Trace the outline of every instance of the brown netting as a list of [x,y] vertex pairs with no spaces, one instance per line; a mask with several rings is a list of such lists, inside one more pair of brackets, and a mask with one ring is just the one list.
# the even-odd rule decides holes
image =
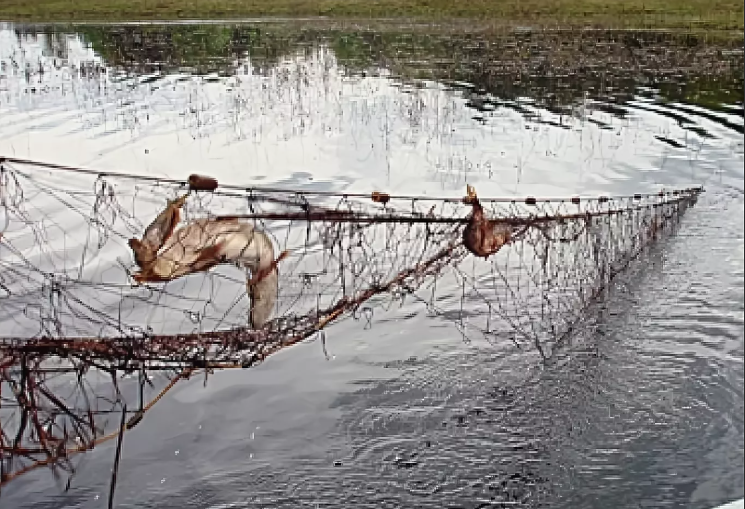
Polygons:
[[[218,369],[251,367],[278,350],[322,333],[331,323],[352,317],[366,327],[392,307],[421,304],[421,309],[452,322],[467,340],[477,335],[493,342],[508,341],[537,350],[544,358],[573,331],[591,305],[603,295],[612,280],[657,239],[674,228],[683,212],[695,202],[702,188],[623,197],[571,198],[560,200],[479,198],[471,187],[461,200],[379,194],[363,195],[218,186],[213,178],[194,176],[187,183],[136,175],[108,174],[5,157],[0,164],[0,486],[41,465],[73,473],[75,456],[136,426],[150,407],[182,378]],[[175,227],[170,242],[178,244],[180,224],[214,224],[251,224],[253,235],[264,231],[273,249],[260,262],[237,267],[217,237],[205,237],[205,251],[181,258],[183,276],[170,279],[153,269],[161,245]],[[276,266],[278,282],[269,320],[258,329],[248,326],[256,290]],[[155,230],[145,231],[158,216]]]

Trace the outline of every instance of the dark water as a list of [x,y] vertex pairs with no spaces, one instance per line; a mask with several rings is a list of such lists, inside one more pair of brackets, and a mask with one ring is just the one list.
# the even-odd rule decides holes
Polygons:
[[[77,129],[79,160],[108,166],[142,160],[127,154],[160,144],[168,133],[180,136],[160,162],[199,147],[208,125],[213,137],[241,111],[214,96],[204,101],[218,118],[199,125],[196,113],[178,125],[169,117],[207,88],[159,96],[151,87],[165,76],[211,74],[216,83],[236,75],[248,53],[254,73],[268,73],[294,54],[307,59],[303,72],[289,73],[266,86],[299,91],[319,86],[304,117],[377,144],[399,143],[382,155],[359,157],[360,149],[335,150],[341,164],[332,172],[322,163],[327,146],[308,134],[300,159],[304,171],[333,189],[345,182],[397,181],[408,191],[433,186],[448,191],[465,186],[457,161],[470,159],[482,186],[522,191],[531,185],[539,189],[635,192],[692,181],[705,184],[708,192],[688,211],[676,236],[653,249],[625,275],[568,347],[545,365],[526,355],[463,342],[456,330],[426,318],[423,308],[396,321],[381,318],[368,330],[351,321],[329,329],[330,362],[315,342],[284,351],[255,369],[215,374],[205,386],[199,378],[181,384],[125,437],[115,507],[168,508],[308,507],[555,508],[705,508],[743,497],[743,317],[744,305],[742,52],[694,40],[644,34],[557,34],[479,37],[398,29],[390,32],[337,27],[333,30],[209,25],[200,27],[80,27],[73,30],[3,26],[3,72],[0,82],[0,148],[54,161],[75,151],[54,129]],[[114,451],[110,445],[86,454],[67,494],[48,472],[33,473],[9,485],[0,498],[1,508],[105,507]],[[447,84],[449,120],[428,131],[429,114],[404,97],[416,77]],[[120,108],[122,98],[137,102],[146,95],[150,110],[127,109],[110,132],[134,133],[131,122],[152,123],[137,136],[105,146],[96,133],[95,111]],[[30,65],[38,49],[46,64],[73,76],[58,87]],[[332,78],[312,71],[329,62],[313,53],[323,43],[345,72]],[[303,176],[274,167],[258,176],[307,186]],[[413,137],[433,148],[428,157],[400,156]],[[255,143],[276,163],[281,148],[267,136]],[[260,104],[280,124],[283,97]],[[233,157],[228,148],[215,148],[196,165]],[[376,90],[392,79],[396,84],[390,103],[382,102]],[[340,82],[371,76],[368,88],[344,89]],[[36,139],[25,131],[40,118],[51,125]],[[366,105],[366,115],[344,116],[350,102]],[[329,123],[328,104],[340,104],[338,124]],[[70,56],[88,46],[98,60]],[[116,95],[106,90],[119,80],[129,89]],[[249,126],[250,118],[229,125]]]

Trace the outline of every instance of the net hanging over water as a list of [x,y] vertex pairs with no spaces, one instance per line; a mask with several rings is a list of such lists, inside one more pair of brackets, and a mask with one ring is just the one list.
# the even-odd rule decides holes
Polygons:
[[412,306],[452,322],[465,338],[483,337],[491,342],[510,341],[550,357],[552,347],[567,337],[614,280],[653,242],[674,230],[681,216],[703,190],[695,188],[632,196],[553,199],[485,199],[469,186],[462,199],[284,190],[223,185],[208,177],[193,176],[186,182],[143,176],[106,173],[4,157],[0,162],[0,405],[1,486],[40,465],[73,473],[76,454],[119,436],[139,423],[146,412],[180,380],[219,369],[252,367],[283,348],[323,334],[332,323],[351,318],[367,327],[393,307]]

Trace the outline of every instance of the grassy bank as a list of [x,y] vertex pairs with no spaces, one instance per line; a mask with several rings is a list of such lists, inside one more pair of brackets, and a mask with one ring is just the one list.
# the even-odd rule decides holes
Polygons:
[[459,19],[480,21],[498,25],[529,24],[535,26],[592,26],[602,28],[645,28],[691,30],[742,30],[744,10],[742,0],[432,0],[0,0],[0,19],[18,21],[104,21],[202,19],[229,19],[266,16],[275,17],[324,16],[337,19],[364,18],[389,18],[425,20]]

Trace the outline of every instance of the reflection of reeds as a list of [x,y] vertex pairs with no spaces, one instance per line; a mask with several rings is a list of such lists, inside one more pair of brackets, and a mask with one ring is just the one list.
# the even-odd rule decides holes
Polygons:
[[[518,97],[533,97],[546,107],[558,111],[582,101],[586,95],[616,102],[628,99],[639,85],[658,85],[665,97],[708,105],[741,102],[743,60],[742,35],[722,39],[709,32],[689,33],[636,30],[565,29],[512,31],[496,29],[466,32],[457,29],[402,27],[341,29],[337,27],[310,26],[303,28],[271,24],[256,25],[209,25],[81,26],[74,29],[111,67],[133,75],[167,74],[179,72],[228,76],[249,61],[254,73],[268,74],[286,58],[301,53],[316,52],[319,46],[331,47],[336,60],[346,73],[354,75],[385,69],[401,79],[428,79],[471,83],[475,92],[481,90],[503,99],[512,100]],[[57,41],[58,28],[46,27],[35,32],[47,34],[46,41]],[[65,54],[60,47],[54,53]],[[26,29],[18,27],[19,36]]]
[[[733,50],[725,55],[730,71],[723,64],[699,76],[692,65],[675,76],[664,66],[684,61],[697,62],[696,53],[714,58],[711,48],[691,38],[692,49],[682,47],[679,35],[641,33],[640,49],[626,40],[635,33],[557,31],[500,35],[496,40],[461,34],[427,37],[419,33],[332,32],[308,31],[281,38],[278,33],[214,27],[231,35],[192,62],[180,62],[193,71],[176,73],[178,62],[166,60],[174,55],[188,55],[191,47],[213,32],[207,31],[194,39],[162,36],[170,27],[99,27],[100,31],[113,30],[111,44],[93,44],[102,51],[103,62],[28,57],[24,48],[2,56],[6,71],[4,102],[22,109],[59,108],[63,103],[78,111],[80,129],[93,135],[127,130],[133,139],[171,131],[195,139],[217,139],[263,147],[328,135],[349,137],[351,144],[349,155],[391,176],[391,168],[400,163],[400,152],[421,146],[426,176],[446,188],[492,176],[507,164],[514,170],[505,186],[528,181],[530,144],[505,156],[505,149],[482,148],[477,138],[519,114],[525,121],[527,144],[537,139],[532,130],[544,126],[568,131],[590,122],[609,132],[615,119],[649,107],[630,100],[645,94],[653,100],[656,114],[667,116],[701,138],[712,138],[695,117],[705,118],[739,132],[743,127],[731,118],[741,100],[742,76],[735,73],[738,54]],[[625,69],[604,57],[647,48],[653,53],[667,55],[667,63],[642,72],[638,64]],[[562,74],[546,63],[555,54],[563,66],[579,65],[569,60],[587,54],[580,67]],[[222,66],[222,74],[199,74],[199,60]],[[590,66],[593,43],[605,38],[607,44],[597,51],[598,65]],[[151,58],[165,58],[163,62],[142,62],[138,48],[147,46]],[[163,41],[181,40],[179,49],[159,47]],[[41,43],[60,38],[40,31],[36,36]],[[704,105],[711,111],[690,113],[687,105]],[[668,138],[656,140],[679,147],[688,142]],[[155,66],[162,68],[156,74],[138,74]],[[437,81],[417,81],[413,76],[426,76]],[[3,134],[13,135],[14,126],[7,125]],[[485,126],[483,130],[473,129],[474,120]],[[396,93],[379,92],[394,85]],[[609,113],[599,120],[596,111]],[[376,74],[387,78],[364,78]],[[718,109],[728,116],[713,114]]]

